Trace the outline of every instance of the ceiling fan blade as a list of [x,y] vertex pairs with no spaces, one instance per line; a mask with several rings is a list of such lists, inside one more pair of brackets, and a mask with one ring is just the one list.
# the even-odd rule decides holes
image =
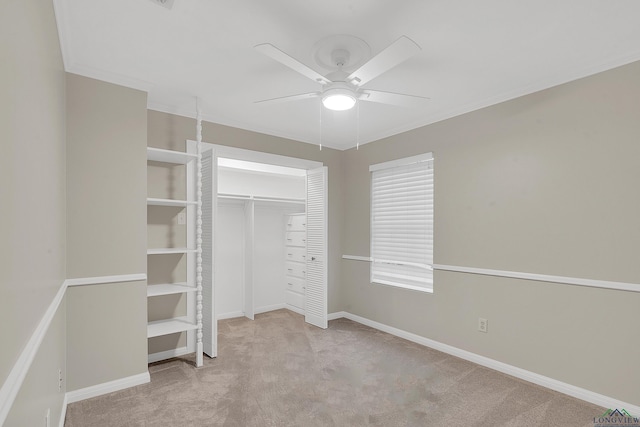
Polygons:
[[424,105],[425,102],[431,98],[426,97],[389,92],[374,90],[363,90],[359,99],[365,101],[388,104],[405,107],[419,107]]
[[401,36],[400,38],[375,56],[347,77],[347,81],[356,86],[361,86],[390,69],[398,65],[410,57],[422,50],[414,41],[405,36]]
[[313,98],[317,97],[321,94],[318,92],[312,92],[300,94],[281,97],[268,99],[265,100],[255,101],[254,104],[276,104],[284,102],[294,101]]
[[319,83],[324,84],[328,84],[332,82],[320,74],[274,46],[268,43],[255,46],[254,48],[263,54],[270,57],[278,62]]

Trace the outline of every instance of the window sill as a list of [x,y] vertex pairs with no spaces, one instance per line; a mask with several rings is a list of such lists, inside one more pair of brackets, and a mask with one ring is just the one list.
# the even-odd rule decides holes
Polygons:
[[434,293],[433,287],[428,288],[401,284],[394,283],[390,282],[380,281],[371,281],[370,284],[376,284],[396,288],[432,294]]

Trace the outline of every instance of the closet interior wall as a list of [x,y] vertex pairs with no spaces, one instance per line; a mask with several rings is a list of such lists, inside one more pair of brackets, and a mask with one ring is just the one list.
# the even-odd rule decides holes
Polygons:
[[243,288],[244,282],[245,226],[245,201],[219,199],[216,214],[215,253],[214,257],[215,267],[215,312],[218,318],[227,318],[244,316],[244,293]]
[[[274,310],[286,307],[285,251],[286,215],[293,213],[303,213],[306,194],[305,177],[252,171],[218,166],[218,201],[216,222],[215,289],[216,313],[218,318],[231,318]],[[246,292],[252,292],[253,298],[246,299]],[[246,307],[247,301],[252,301],[252,307]]]

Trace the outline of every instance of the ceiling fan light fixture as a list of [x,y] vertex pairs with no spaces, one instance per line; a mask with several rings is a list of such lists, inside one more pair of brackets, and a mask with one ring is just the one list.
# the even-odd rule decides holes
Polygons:
[[356,98],[348,91],[341,89],[330,89],[325,91],[322,98],[322,102],[325,108],[335,111],[343,111],[348,110],[354,107],[356,102]]

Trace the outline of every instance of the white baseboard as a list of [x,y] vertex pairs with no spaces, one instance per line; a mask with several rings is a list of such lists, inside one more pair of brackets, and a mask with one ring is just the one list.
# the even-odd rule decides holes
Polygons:
[[[286,304],[277,304],[269,306],[265,306],[261,307],[255,309],[254,314],[260,314],[281,309],[287,309],[296,313],[304,315],[304,310],[298,308],[291,305],[284,303]],[[245,313],[241,311],[231,312],[222,314],[217,316],[217,320],[222,320],[236,318],[245,317]]]
[[[43,315],[35,329],[8,375],[0,390],[0,427],[4,423],[27,374],[54,317],[65,295],[66,291],[69,287],[96,284],[116,283],[146,280],[146,274],[143,273],[139,274],[131,274],[67,279],[63,281],[52,301]],[[64,415],[61,420],[64,424]],[[64,403],[66,409],[66,400]]]
[[285,308],[296,313],[303,315],[305,315],[305,310],[294,306],[289,304],[285,304]]
[[68,397],[66,393],[65,394],[63,400],[61,411],[61,414],[59,422],[59,427],[64,427],[65,422],[66,418],[66,412],[68,404]]
[[66,393],[66,397],[67,403],[72,403],[95,397],[109,393],[121,390],[150,382],[150,375],[148,371],[140,374],[88,387],[82,389],[71,391]]
[[275,311],[275,310],[287,308],[287,304],[283,303],[281,304],[277,304],[255,308],[254,313],[254,314],[258,314],[265,313],[271,311]]
[[186,347],[181,347],[161,352],[154,353],[148,355],[148,363],[153,363],[159,361],[182,356],[195,352],[191,349],[185,346]]
[[341,312],[329,313],[327,316],[328,321],[335,320],[341,318],[347,318],[348,313],[343,311]]
[[217,320],[231,319],[233,318],[244,317],[244,312],[240,311],[235,311],[237,312],[231,312],[222,314],[217,316]]
[[624,408],[630,413],[636,416],[640,415],[640,406],[635,405],[563,382],[483,356],[445,344],[393,327],[347,312],[343,311],[329,314],[328,319],[333,320],[340,318],[345,318],[387,333],[443,352],[475,363],[518,378],[593,404],[607,408]]

